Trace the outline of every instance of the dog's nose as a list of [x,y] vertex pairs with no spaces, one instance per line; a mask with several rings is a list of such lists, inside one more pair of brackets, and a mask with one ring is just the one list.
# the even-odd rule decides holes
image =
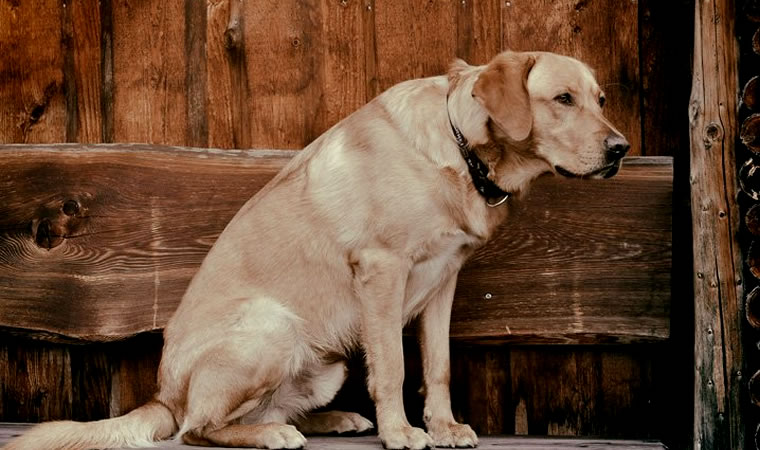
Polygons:
[[630,145],[628,141],[623,137],[619,135],[611,135],[604,139],[604,143],[605,149],[608,155],[612,159],[619,159],[623,157],[630,149]]

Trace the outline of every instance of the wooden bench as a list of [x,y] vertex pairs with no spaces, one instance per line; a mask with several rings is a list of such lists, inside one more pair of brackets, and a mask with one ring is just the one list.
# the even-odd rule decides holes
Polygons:
[[[199,149],[140,145],[59,145],[0,145],[0,328],[6,331],[56,340],[103,342],[161,329],[177,306],[184,289],[217,236],[240,206],[286,164],[295,152],[285,151]],[[548,176],[538,180],[525,200],[513,204],[513,214],[491,243],[480,250],[462,272],[456,295],[451,330],[452,339],[465,342],[539,344],[618,344],[664,342],[670,336],[672,189],[672,159],[663,157],[629,158],[617,178],[600,181],[571,180]]]

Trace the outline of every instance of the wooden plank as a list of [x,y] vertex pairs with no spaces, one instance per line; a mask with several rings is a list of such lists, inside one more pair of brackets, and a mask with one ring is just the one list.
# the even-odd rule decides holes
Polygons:
[[62,2],[55,0],[46,0],[38,2],[10,1],[0,3],[0,47],[3,55],[0,59],[0,142],[39,143],[62,142],[66,140],[66,102],[64,94],[64,61],[62,47],[62,25],[63,21]]
[[[666,449],[661,443],[652,441],[585,439],[529,438],[505,436],[481,436],[479,448],[494,450],[537,450],[541,449],[564,450],[584,449],[589,447],[600,450],[643,450]],[[308,449],[313,450],[374,450],[381,447],[378,438],[371,436],[333,437],[312,436],[308,438]],[[28,429],[31,425],[16,423],[0,423],[0,445],[5,444]],[[170,441],[160,443],[157,448],[168,449],[184,449],[189,447]],[[222,449],[219,447],[205,447],[209,449]]]
[[324,13],[320,0],[309,0],[301,1],[289,0],[281,2],[243,2],[242,7],[245,57],[250,107],[251,146],[255,148],[279,148],[300,149],[320,135],[324,130],[318,117],[325,114],[324,93],[324,61],[321,51],[327,44],[322,33],[322,18]]
[[446,72],[456,53],[457,47],[457,10],[460,5],[458,1],[438,1],[420,2],[376,2],[375,12],[377,73],[378,86],[381,91],[408,79],[439,75]]
[[[55,333],[79,339],[108,340],[163,327],[206,252],[233,214],[286,163],[292,153],[207,150],[128,145],[100,146],[0,146],[0,164],[4,169],[0,183],[0,234],[0,283],[4,302],[0,306],[0,326]],[[579,343],[660,341],[669,336],[670,262],[670,199],[672,167],[669,159],[630,160],[617,178],[596,182],[544,177],[524,202],[516,204],[514,216],[488,246],[479,251],[462,273],[453,315],[452,337],[467,340],[495,339],[501,341]]]
[[26,422],[36,422],[71,416],[72,410],[72,381],[70,367],[70,356],[67,346],[25,339],[4,338],[0,343],[0,415],[6,420]]
[[479,340],[486,339],[538,343],[573,342],[588,343],[662,340],[669,336],[671,258],[672,168],[668,160],[644,159],[655,164],[627,164],[618,177],[598,183],[547,177],[539,179],[525,200],[516,205],[513,213],[497,235],[466,264],[460,276],[452,318],[451,334],[453,338]]
[[653,398],[656,390],[651,368],[658,358],[651,358],[653,348],[641,347],[634,349],[571,349],[556,347],[537,349],[533,348],[513,349],[511,353],[512,406],[514,410],[515,434],[571,436],[603,436],[619,438],[647,438],[655,436],[661,437],[668,431],[660,424],[668,418],[663,411],[667,404],[666,398]]
[[76,123],[74,141],[81,143],[98,143],[103,141],[102,93],[103,69],[101,61],[102,50],[101,45],[101,20],[100,5],[97,0],[83,0],[79,1],[70,1],[67,8],[71,16],[73,45],[72,46],[74,69],[73,73],[76,96],[76,101],[73,119]]
[[607,98],[606,115],[631,143],[631,155],[641,155],[641,138],[640,83],[638,41],[637,2],[612,0],[591,1],[583,0],[538,0],[534,1],[508,1],[504,3],[502,22],[504,47],[513,50],[531,50],[552,51],[575,57],[587,63],[596,71],[597,79],[605,91]]
[[737,68],[738,55],[735,31],[735,3],[731,0],[718,0],[714,2],[696,2],[695,13],[694,64],[689,112],[691,145],[690,172],[693,231],[695,328],[694,448],[731,449],[745,448],[745,426],[742,415],[743,392],[742,321],[742,260],[737,239],[740,221],[737,201],[736,144],[738,83]]
[[112,0],[113,42],[113,140],[117,142],[137,142],[176,145],[185,145],[187,133],[186,73],[183,69],[186,65],[184,20],[176,20],[184,16],[184,4],[180,2],[130,2],[126,0]]
[[502,50],[501,21],[501,10],[503,2],[499,0],[465,0],[460,2],[460,6],[457,10],[457,45],[456,56],[474,65],[486,64],[491,58]]
[[185,20],[185,84],[187,88],[186,105],[187,117],[187,134],[185,144],[197,147],[208,147],[207,94],[207,59],[206,55],[207,19],[207,8],[206,1],[194,0],[185,0],[184,16]]

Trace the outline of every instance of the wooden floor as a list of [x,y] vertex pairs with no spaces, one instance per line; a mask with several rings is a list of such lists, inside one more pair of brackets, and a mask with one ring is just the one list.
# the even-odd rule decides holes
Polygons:
[[[481,436],[479,448],[491,450],[539,450],[543,449],[554,450],[590,449],[595,450],[666,450],[665,446],[657,442],[647,441],[588,439],[543,438],[533,437],[501,436]],[[311,450],[374,450],[382,448],[377,436],[318,437],[309,437],[306,449]],[[26,424],[0,423],[0,446],[4,445],[31,426]],[[168,441],[160,444],[157,448],[166,449],[189,449],[194,447],[178,444]],[[201,447],[207,449],[213,449],[210,447]]]

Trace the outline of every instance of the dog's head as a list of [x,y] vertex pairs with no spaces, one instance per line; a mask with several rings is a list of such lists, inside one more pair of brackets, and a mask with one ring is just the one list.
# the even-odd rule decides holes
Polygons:
[[495,136],[513,144],[528,142],[531,151],[546,162],[558,174],[569,177],[607,178],[617,174],[623,157],[631,147],[623,136],[603,115],[605,97],[589,67],[575,59],[550,53],[536,52],[527,53],[503,52],[494,58],[480,73],[473,86],[472,95],[488,113],[492,122]]

